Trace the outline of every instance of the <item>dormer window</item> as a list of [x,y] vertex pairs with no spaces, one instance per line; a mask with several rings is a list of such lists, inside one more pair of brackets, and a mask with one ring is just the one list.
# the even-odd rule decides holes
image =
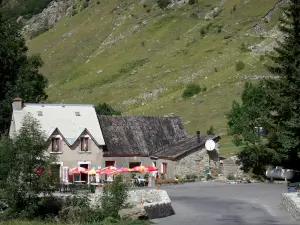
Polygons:
[[81,116],[80,113],[81,112],[75,112],[76,117],[77,116]]
[[52,152],[60,152],[60,138],[54,137],[52,139]]
[[81,140],[81,151],[89,151],[89,138],[87,137],[82,137]]

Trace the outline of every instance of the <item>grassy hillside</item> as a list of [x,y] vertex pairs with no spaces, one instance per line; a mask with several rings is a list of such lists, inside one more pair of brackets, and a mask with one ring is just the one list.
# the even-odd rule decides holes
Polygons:
[[[135,115],[164,115],[172,113],[181,116],[186,128],[190,133],[200,129],[204,133],[211,124],[216,128],[217,132],[226,134],[226,114],[230,109],[233,100],[238,100],[243,88],[243,84],[246,79],[256,79],[268,74],[264,69],[262,57],[247,51],[247,47],[254,44],[270,42],[272,37],[265,38],[262,34],[251,32],[247,30],[260,22],[266,32],[271,30],[277,22],[279,12],[275,11],[268,19],[262,18],[277,4],[276,0],[200,0],[194,5],[185,4],[176,6],[163,10],[156,7],[153,0],[138,1],[134,0],[121,0],[100,1],[92,0],[89,7],[72,17],[66,18],[49,31],[28,42],[31,53],[41,53],[45,63],[41,71],[49,78],[50,84],[48,91],[50,102],[75,103],[100,103],[107,102],[126,114]],[[207,90],[189,99],[183,99],[182,94],[185,87],[189,83],[197,83]],[[242,61],[245,65],[244,69],[237,71],[236,66],[237,61]],[[224,142],[229,149],[228,155],[232,148],[229,139],[225,137]],[[212,13],[213,19],[204,19],[216,7],[220,8]]]

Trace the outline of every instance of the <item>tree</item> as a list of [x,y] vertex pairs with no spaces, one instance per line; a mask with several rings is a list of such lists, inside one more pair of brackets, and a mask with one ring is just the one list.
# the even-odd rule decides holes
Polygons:
[[124,183],[121,175],[117,175],[112,183],[112,184],[105,185],[103,188],[103,195],[101,199],[101,204],[103,211],[104,215],[109,216],[116,218],[118,217],[118,213],[120,209],[121,209],[125,206],[128,195],[128,192],[129,188],[128,184]]
[[0,94],[0,134],[7,132],[9,127],[11,115],[11,104],[14,97],[22,97],[23,100],[29,102],[38,102],[47,98],[45,91],[47,84],[47,80],[43,75],[39,73],[39,69],[42,65],[42,61],[40,57],[36,55],[30,56],[27,55],[27,48],[25,44],[25,41],[20,32],[20,26],[14,22],[10,21],[10,22],[4,20],[0,13],[0,87],[1,85]]
[[[299,101],[300,97],[300,0],[291,0],[284,9],[284,17],[279,21],[281,22],[280,29],[284,35],[284,42],[278,42],[278,46],[269,57],[270,61],[267,69],[278,78],[271,78],[263,80],[259,85],[246,84],[241,103],[234,102],[228,119],[229,130],[229,134],[233,136],[235,144],[245,146],[239,155],[245,167],[256,169],[258,173],[262,173],[264,169],[267,165],[280,165],[287,168],[300,169],[300,163],[299,153],[300,145],[300,105]],[[254,129],[261,126],[266,133],[262,138]]]
[[19,133],[11,141],[7,138],[2,139],[0,143],[0,150],[1,154],[0,162],[1,168],[6,170],[7,172],[0,171],[4,177],[1,177],[1,186],[2,190],[1,195],[1,201],[6,203],[9,207],[8,213],[12,216],[19,215],[21,212],[23,217],[30,218],[34,217],[40,201],[39,196],[42,193],[51,193],[56,181],[57,175],[51,171],[51,164],[56,161],[56,158],[52,155],[47,154],[48,144],[45,134],[41,131],[39,122],[30,115],[26,115],[22,123]]
[[284,39],[282,42],[278,42],[278,47],[274,48],[274,53],[269,56],[271,61],[267,68],[273,75],[280,77],[277,79],[269,79],[265,81],[268,95],[268,100],[271,104],[270,108],[275,116],[269,118],[269,122],[273,127],[272,133],[273,147],[279,154],[283,155],[281,162],[283,165],[289,168],[299,169],[300,167],[299,153],[300,145],[300,106],[299,102],[300,96],[300,18],[300,0],[291,0],[284,9],[284,16],[280,20],[280,29],[284,35]]
[[206,135],[215,135],[215,131],[213,126],[211,125],[209,129],[208,129],[206,133],[208,134]]
[[95,106],[95,108],[97,115],[121,115],[121,112],[117,110],[116,110],[106,103],[102,103],[104,104],[99,104]]

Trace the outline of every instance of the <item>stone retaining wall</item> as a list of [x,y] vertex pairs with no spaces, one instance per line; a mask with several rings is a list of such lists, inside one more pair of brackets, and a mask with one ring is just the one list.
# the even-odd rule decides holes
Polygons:
[[298,193],[283,193],[282,196],[282,201],[281,203],[286,209],[296,220],[300,220],[300,196],[299,198]]
[[[123,214],[124,218],[130,217],[129,215],[137,212],[143,216],[142,210],[145,211],[149,219],[153,219],[167,217],[175,214],[175,213],[171,205],[171,201],[166,191],[165,190],[147,189],[138,189],[134,190],[129,190],[127,202],[134,208],[132,210],[128,209],[124,210]],[[93,195],[91,195],[91,204],[93,205],[99,203],[99,199],[101,198],[102,194],[101,189],[96,189],[96,193]]]
[[144,202],[143,205],[149,219],[163,218],[164,217],[170,216],[175,214],[175,212],[172,207],[171,205],[171,201],[166,191],[164,190],[149,189],[146,189],[142,190],[134,190],[129,192],[129,196],[128,201],[129,203],[134,205],[138,205],[142,204],[142,200]]

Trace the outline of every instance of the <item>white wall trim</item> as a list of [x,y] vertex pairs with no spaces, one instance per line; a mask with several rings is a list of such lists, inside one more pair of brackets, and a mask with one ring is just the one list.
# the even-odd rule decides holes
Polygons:
[[58,135],[52,135],[51,138],[59,138],[61,141],[63,139],[61,135],[57,134]]

